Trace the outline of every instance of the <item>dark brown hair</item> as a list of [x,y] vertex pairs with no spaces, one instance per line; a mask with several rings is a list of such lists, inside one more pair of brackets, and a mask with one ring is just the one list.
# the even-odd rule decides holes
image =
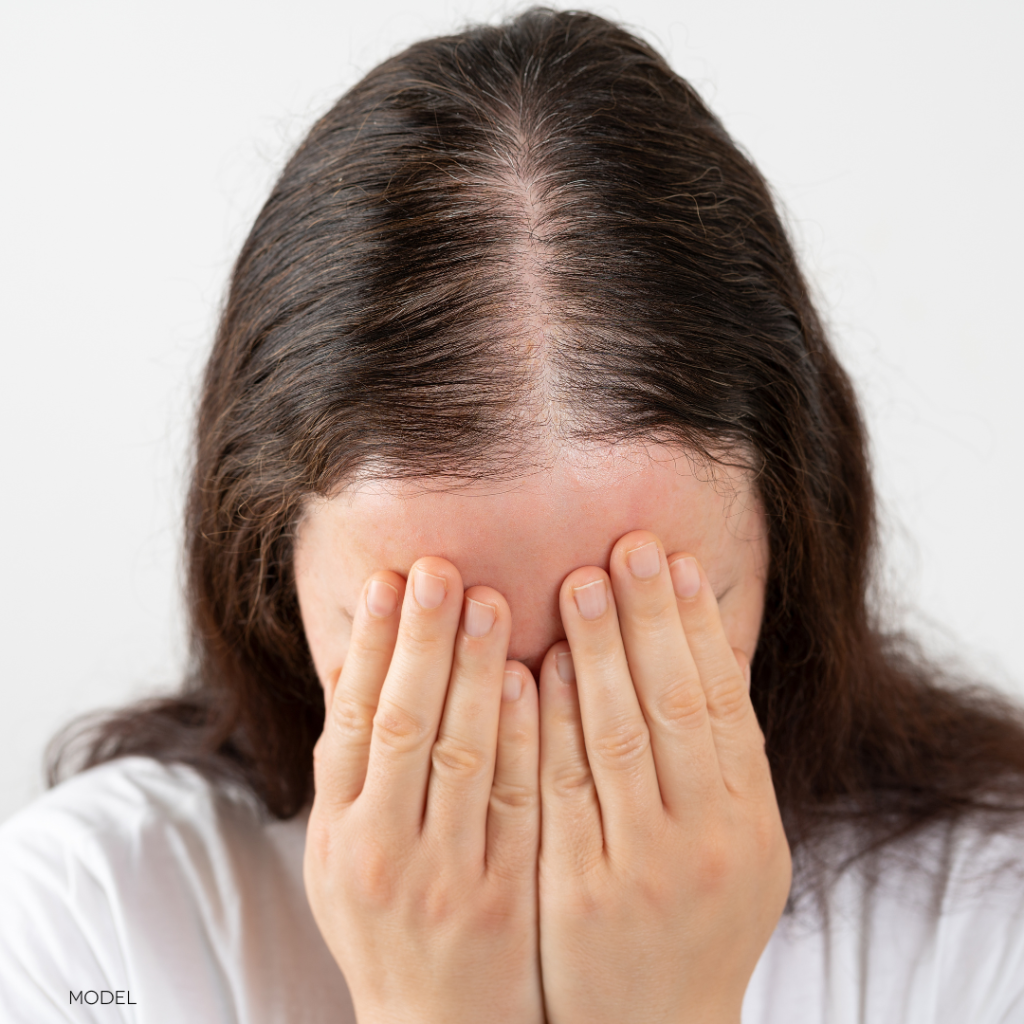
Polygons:
[[[908,644],[883,630],[870,608],[876,516],[864,427],[849,379],[835,359],[764,180],[689,86],[647,44],[593,14],[533,9],[504,24],[422,42],[375,68],[316,123],[281,175],[239,256],[203,385],[187,519],[188,591],[195,655],[192,680],[180,696],[125,710],[90,734],[86,764],[136,752],[244,779],[275,816],[293,816],[311,797],[311,751],[322,727],[323,705],[299,616],[291,563],[296,523],[309,496],[328,494],[357,471],[389,476],[449,476],[454,481],[522,470],[541,436],[564,443],[673,438],[707,458],[740,460],[752,475],[769,522],[770,574],[751,689],[791,841],[797,845],[834,820],[857,821],[885,840],[966,811],[1024,806],[1024,731],[1019,710],[990,691],[952,686]],[[556,327],[543,347],[532,345],[531,325],[539,314]]]

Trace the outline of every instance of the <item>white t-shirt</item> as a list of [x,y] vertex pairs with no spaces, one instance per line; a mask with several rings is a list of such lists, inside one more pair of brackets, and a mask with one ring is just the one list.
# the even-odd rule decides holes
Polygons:
[[[320,936],[305,899],[301,871],[305,820],[271,821],[245,795],[214,787],[189,768],[164,766],[145,758],[127,758],[88,771],[60,785],[0,827],[0,1020],[14,1024],[99,1021],[144,1024],[247,1022],[350,1024],[355,1018],[344,980]],[[964,828],[937,830],[924,853],[905,863],[892,859],[873,881],[868,871],[847,871],[832,889],[827,914],[785,914],[755,970],[743,1007],[743,1024],[1024,1024],[1024,840],[1019,830],[988,838]],[[936,871],[921,872],[922,856]]]

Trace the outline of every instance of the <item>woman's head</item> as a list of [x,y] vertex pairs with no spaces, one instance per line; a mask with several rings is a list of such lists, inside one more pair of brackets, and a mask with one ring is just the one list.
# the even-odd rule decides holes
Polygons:
[[[740,509],[743,544],[760,552],[742,572],[757,583],[758,650],[752,685],[783,803],[800,776],[794,759],[802,736],[827,713],[838,733],[851,727],[849,664],[869,633],[864,604],[874,515],[861,424],[849,384],[828,347],[765,183],[689,86],[648,46],[597,16],[534,9],[508,23],[420,43],[376,68],[317,123],[283,172],[240,254],[204,387],[188,522],[191,596],[203,687],[219,702],[273,809],[287,814],[308,797],[310,753],[323,716],[320,691],[301,625],[295,582],[296,539],[315,532],[330,498],[336,538],[368,528],[352,507],[394,522],[395,508],[433,508],[468,519],[475,495],[508,492],[492,509],[491,523],[517,508],[524,516],[495,535],[541,558],[535,516],[547,495],[564,496],[577,467],[601,465],[599,478],[620,488],[605,511],[611,521],[636,497],[629,527],[675,530],[698,555],[704,542],[691,510],[717,509],[716,529]],[[553,528],[579,557],[618,537],[613,521],[577,535],[571,515],[552,514]],[[555,627],[549,621],[516,655],[530,660]],[[832,751],[819,750],[819,770],[828,771]]]
[[508,658],[524,663],[537,678],[546,650],[566,636],[558,609],[559,585],[572,570],[585,565],[607,565],[613,544],[636,527],[654,531],[669,552],[688,551],[698,555],[718,599],[729,644],[753,659],[761,619],[768,559],[764,517],[746,479],[705,474],[683,450],[664,445],[615,444],[601,448],[566,449],[546,468],[517,481],[480,482],[454,488],[446,480],[354,481],[328,500],[311,500],[300,522],[294,549],[294,575],[308,646],[321,683],[331,689],[338,677],[348,649],[354,612],[366,578],[377,569],[392,569],[407,577],[412,564],[426,553],[444,556],[458,567],[464,585],[487,584],[502,593],[512,613]]

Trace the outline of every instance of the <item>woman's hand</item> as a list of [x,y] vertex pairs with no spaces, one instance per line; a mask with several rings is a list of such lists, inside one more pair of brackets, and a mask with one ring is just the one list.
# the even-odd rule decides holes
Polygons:
[[540,950],[547,1016],[551,1024],[621,1022],[738,1022],[748,980],[783,910],[791,881],[791,863],[759,728],[749,697],[749,662],[729,648],[708,581],[695,559],[674,555],[671,566],[654,534],[636,531],[622,538],[611,553],[610,576],[596,566],[579,569],[567,576],[560,593],[561,616],[568,639],[549,650],[540,673],[542,837],[539,868]]
[[537,691],[525,666],[506,662],[511,617],[504,598],[491,588],[473,587],[464,595],[460,574],[449,561],[426,557],[411,567],[409,585],[396,573],[377,572],[367,582],[354,621],[350,648],[335,687],[326,686],[327,716],[315,754],[316,795],[309,822],[304,869],[307,894],[318,925],[349,986],[360,1024],[508,1022],[526,1024],[543,1021],[537,942],[536,880],[539,828]]

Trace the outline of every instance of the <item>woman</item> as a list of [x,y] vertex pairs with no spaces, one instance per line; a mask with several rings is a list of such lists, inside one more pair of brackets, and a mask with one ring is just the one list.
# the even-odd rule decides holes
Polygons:
[[205,380],[187,522],[195,673],[181,697],[127,710],[93,731],[82,772],[3,827],[2,1003],[11,1020],[81,1019],[88,1005],[122,1005],[125,1019],[436,1021],[1014,1021],[1024,1016],[1024,908],[1019,831],[1024,811],[1024,725],[1019,711],[983,691],[960,690],[877,622],[869,603],[875,515],[863,428],[851,385],[830,349],[764,182],[694,93],[648,46],[594,15],[533,10],[502,26],[424,42],[376,68],[318,123],[285,169],[240,255]]

